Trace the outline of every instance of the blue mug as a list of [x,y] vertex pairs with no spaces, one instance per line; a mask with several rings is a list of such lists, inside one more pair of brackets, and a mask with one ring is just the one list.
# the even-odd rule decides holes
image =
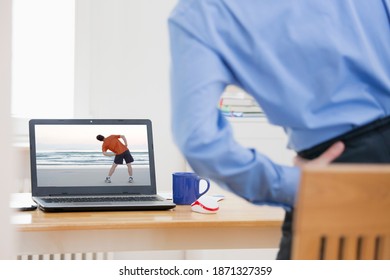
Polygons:
[[[208,179],[200,177],[195,173],[191,172],[178,172],[173,174],[173,182],[172,186],[173,196],[173,203],[180,205],[190,205],[209,190],[210,186],[210,182]],[[202,192],[200,192],[200,183],[203,179],[207,184],[206,189]]]

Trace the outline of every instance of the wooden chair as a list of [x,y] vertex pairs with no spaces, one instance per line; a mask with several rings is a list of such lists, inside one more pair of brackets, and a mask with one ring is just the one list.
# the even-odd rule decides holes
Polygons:
[[390,165],[367,165],[333,164],[327,167],[307,168],[303,170],[298,198],[294,216],[294,228],[292,259],[354,259],[390,259]]

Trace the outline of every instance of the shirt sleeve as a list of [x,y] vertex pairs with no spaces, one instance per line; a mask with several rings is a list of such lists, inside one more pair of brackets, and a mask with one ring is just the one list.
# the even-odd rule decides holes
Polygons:
[[231,127],[229,123],[217,107],[218,101],[226,86],[234,82],[234,78],[228,67],[215,50],[204,42],[171,20],[169,24],[171,42],[171,90],[172,124],[173,136],[179,148],[193,169],[198,175],[210,178],[222,187],[227,189],[255,204],[263,204],[281,206],[288,209],[294,204],[300,173],[299,168],[277,165],[268,158],[255,150],[244,147],[235,141]]

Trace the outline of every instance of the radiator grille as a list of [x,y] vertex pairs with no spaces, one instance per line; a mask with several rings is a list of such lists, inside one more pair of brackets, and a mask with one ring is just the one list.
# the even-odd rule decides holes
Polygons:
[[90,252],[86,253],[77,253],[55,254],[50,254],[28,255],[19,255],[17,256],[17,260],[111,260],[113,255],[113,253],[107,252]]

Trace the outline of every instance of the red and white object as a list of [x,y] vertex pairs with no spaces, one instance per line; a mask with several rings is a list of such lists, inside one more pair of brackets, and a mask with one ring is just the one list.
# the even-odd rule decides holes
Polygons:
[[217,213],[219,209],[219,205],[216,198],[210,196],[204,195],[197,200],[191,204],[191,210],[195,212],[208,214]]

